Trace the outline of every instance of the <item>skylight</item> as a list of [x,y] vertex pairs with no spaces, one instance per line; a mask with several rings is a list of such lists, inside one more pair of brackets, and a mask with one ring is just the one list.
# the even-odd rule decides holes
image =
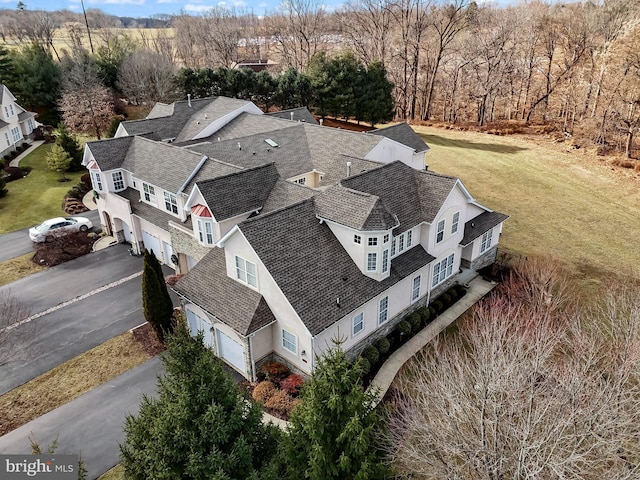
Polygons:
[[269,138],[264,141],[270,146],[274,148],[278,147],[279,145],[273,140]]

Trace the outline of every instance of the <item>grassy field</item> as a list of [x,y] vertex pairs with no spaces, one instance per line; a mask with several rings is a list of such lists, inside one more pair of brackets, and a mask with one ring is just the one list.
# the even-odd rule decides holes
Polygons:
[[587,152],[549,143],[545,140],[522,137],[503,137],[471,132],[462,132],[426,127],[414,127],[431,148],[427,158],[428,167],[435,172],[457,176],[480,203],[511,216],[504,226],[501,244],[506,251],[525,256],[550,256],[562,262],[581,280],[588,291],[613,277],[640,276],[640,251],[633,241],[640,237],[640,176],[623,170],[613,170],[603,159]]
[[37,265],[32,261],[33,253],[29,253],[24,255],[10,259],[0,263],[0,272],[2,272],[2,276],[0,278],[0,287],[32,274],[45,269],[43,266]]
[[32,151],[27,157],[20,161],[20,166],[30,166],[34,169],[24,178],[7,184],[8,195],[0,200],[0,234],[36,225],[47,218],[65,215],[62,206],[63,197],[72,186],[78,183],[83,172],[67,173],[66,175],[70,180],[66,182],[59,182],[60,174],[47,168],[45,157],[51,148],[51,144],[45,144]]

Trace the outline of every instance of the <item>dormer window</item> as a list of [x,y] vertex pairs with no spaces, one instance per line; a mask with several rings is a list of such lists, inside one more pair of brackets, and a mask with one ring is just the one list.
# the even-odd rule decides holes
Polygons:
[[155,204],[156,202],[155,193],[155,189],[153,186],[143,182],[142,184],[143,186],[143,191],[144,199],[149,203],[151,203]]
[[367,271],[376,271],[377,269],[377,253],[368,253],[367,256]]
[[383,237],[383,244],[385,244],[389,242],[389,234],[385,234]]
[[178,214],[178,210],[177,201],[176,195],[173,194],[165,191],[164,194],[165,205],[165,209],[169,212],[177,215]]
[[210,246],[213,245],[213,229],[211,220],[202,219],[198,219],[197,222],[198,234],[199,242],[204,245]]
[[395,256],[396,252],[396,244],[397,242],[395,238],[392,240],[391,249],[391,255],[392,257]]
[[407,240],[406,241],[406,246],[407,248],[411,247],[412,243],[412,232],[410,229],[408,232],[407,230],[406,236]]
[[125,186],[123,177],[122,172],[117,171],[119,172],[113,172],[112,174],[112,178],[114,189],[117,192],[125,189]]
[[378,238],[376,237],[369,237],[368,240],[368,246],[370,247],[379,245],[378,244]]
[[398,239],[398,251],[399,253],[403,251],[404,249],[404,235],[400,235]]
[[388,249],[383,251],[382,262],[382,273],[386,273],[388,271],[389,263],[389,251]]
[[102,183],[101,174],[97,172],[91,172],[92,182],[93,186],[95,190],[101,192],[103,191],[103,187]]
[[354,234],[353,240],[355,244],[361,244],[361,242],[362,240],[360,235]]

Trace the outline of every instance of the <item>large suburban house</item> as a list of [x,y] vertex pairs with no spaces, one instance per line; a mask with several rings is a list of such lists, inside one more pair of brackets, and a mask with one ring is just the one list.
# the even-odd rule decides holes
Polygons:
[[0,157],[13,150],[25,140],[33,131],[36,126],[35,117],[35,113],[27,111],[16,103],[16,98],[5,85],[0,83]]
[[494,262],[501,228],[507,216],[478,204],[459,179],[426,170],[427,144],[405,123],[361,134],[319,125],[305,108],[265,115],[251,102],[220,97],[155,105],[147,119],[122,123],[115,138],[87,144],[83,161],[91,173],[103,228],[134,249],[151,248],[159,260],[185,275],[173,286],[181,299],[192,332],[204,331],[204,338],[215,354],[247,378],[254,378],[262,361],[276,357],[298,371],[311,374],[317,357],[337,338],[343,339],[343,348],[353,355],[394,327],[405,314],[429,302],[455,282],[464,283],[476,276],[479,269]]

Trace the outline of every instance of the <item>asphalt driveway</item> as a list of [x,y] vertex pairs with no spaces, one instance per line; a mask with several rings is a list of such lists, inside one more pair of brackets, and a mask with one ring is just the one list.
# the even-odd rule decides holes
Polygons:
[[88,469],[88,479],[94,479],[119,462],[119,445],[124,439],[123,424],[127,414],[137,414],[142,394],[154,395],[156,390],[156,376],[162,372],[161,360],[157,357],[95,388],[78,398],[1,437],[0,438],[0,454],[22,454],[31,452],[29,437],[34,436],[40,446],[44,448],[57,438],[59,453],[80,453]]
[[[34,251],[34,245],[28,237],[28,228],[1,235],[0,236],[0,262]],[[86,217],[90,219],[95,227],[99,227],[100,225],[99,215],[97,210],[93,211],[90,211],[77,215]]]

